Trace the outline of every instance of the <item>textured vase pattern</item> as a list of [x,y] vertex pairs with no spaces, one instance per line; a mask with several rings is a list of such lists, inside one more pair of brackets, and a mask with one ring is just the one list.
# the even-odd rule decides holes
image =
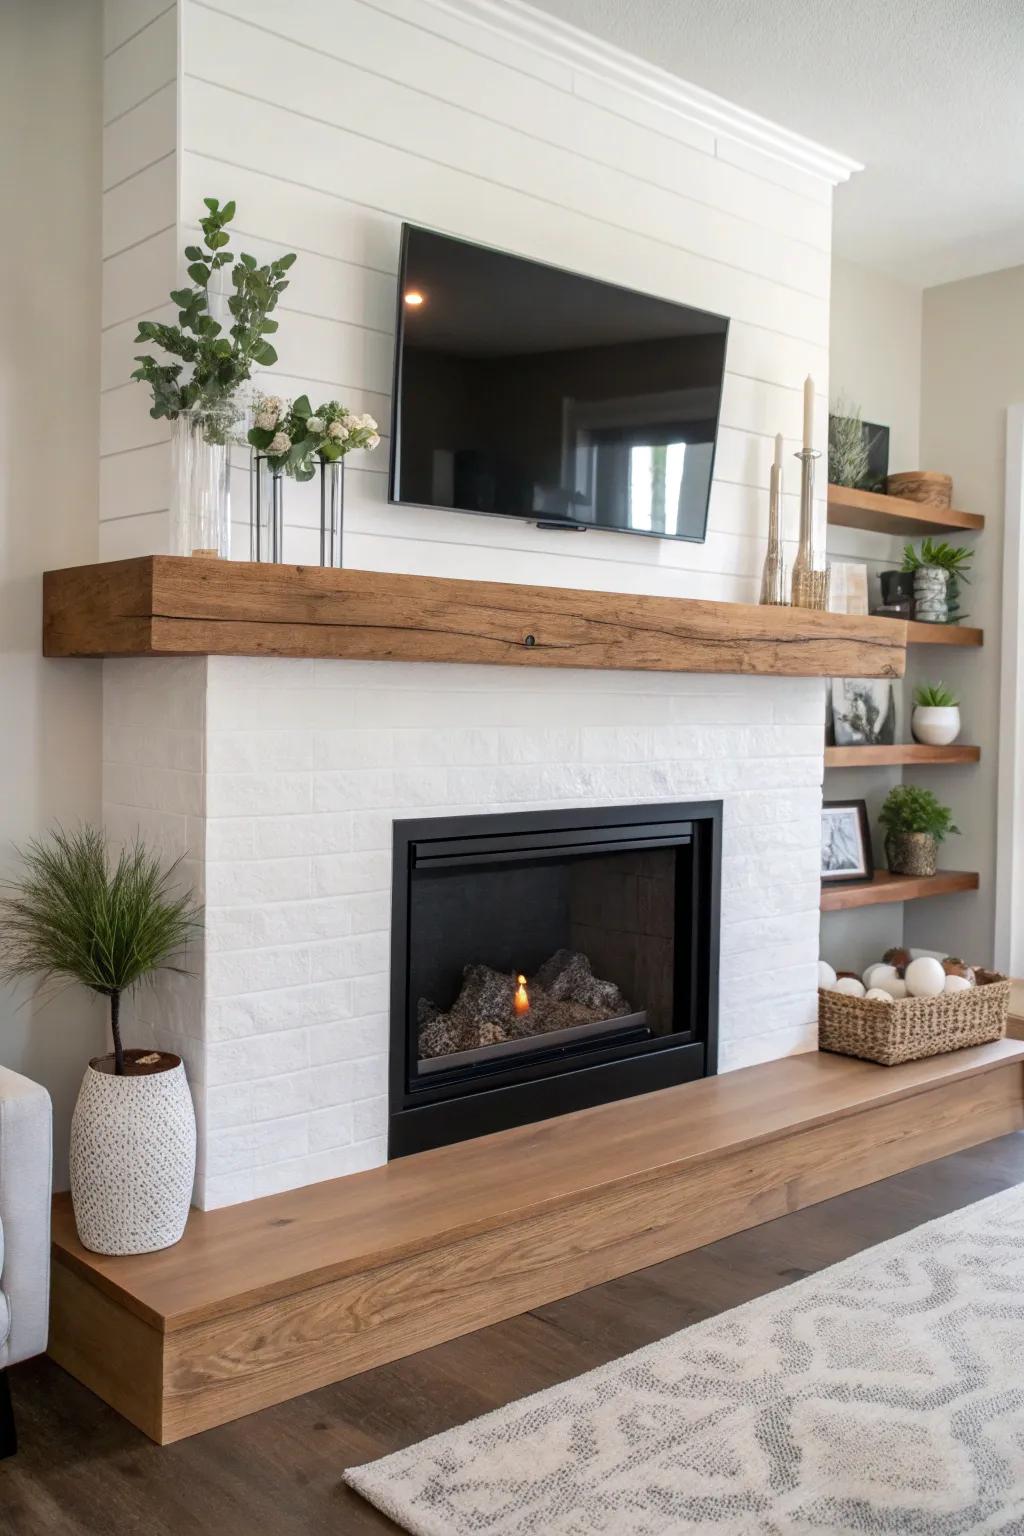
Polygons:
[[943,569],[932,566],[921,566],[914,573],[914,617],[919,622],[946,623],[948,619],[948,573]]
[[183,1233],[191,1201],[196,1158],[196,1130],[194,1109],[181,1062],[174,1069],[145,1076],[116,1076],[87,1068],[72,1118],[70,1150],[71,1191],[78,1234],[85,1247],[102,1254],[123,1255],[155,1251],[176,1243]]
[[937,843],[931,835],[926,833],[901,833],[890,835],[886,842],[886,853],[891,873],[919,877],[935,875],[937,867]]

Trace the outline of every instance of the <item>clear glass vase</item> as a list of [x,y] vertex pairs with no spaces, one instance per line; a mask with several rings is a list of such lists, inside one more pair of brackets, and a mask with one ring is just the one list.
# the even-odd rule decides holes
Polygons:
[[320,492],[320,566],[339,568],[343,566],[344,468],[344,457],[331,461],[321,458],[319,464]]
[[230,432],[225,414],[215,416],[203,411],[188,411],[180,414],[173,423],[172,454],[173,477],[170,546],[172,554],[230,558]]
[[250,460],[250,561],[261,563],[281,563],[283,559],[284,495],[285,475],[281,469],[275,469],[265,454],[253,453]]

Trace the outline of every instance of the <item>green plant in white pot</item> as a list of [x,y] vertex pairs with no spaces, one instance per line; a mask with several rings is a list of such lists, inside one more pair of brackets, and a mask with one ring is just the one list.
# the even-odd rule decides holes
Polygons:
[[919,686],[914,693],[914,707],[911,720],[911,730],[916,742],[936,746],[944,746],[955,742],[961,730],[961,721],[958,698],[940,682]]
[[72,1119],[70,1164],[72,1197],[79,1236],[86,1248],[109,1255],[147,1252],[170,1246],[181,1237],[189,1210],[195,1166],[196,1136],[194,1110],[180,1057],[167,1052],[123,1047],[120,1028],[120,999],[161,970],[184,970],[177,960],[201,923],[190,893],[175,892],[176,863],[166,867],[138,840],[112,860],[102,831],[87,826],[71,833],[60,828],[44,840],[32,840],[21,853],[25,869],[20,879],[8,882],[0,899],[0,976],[9,981],[39,975],[45,984],[77,982],[108,999],[113,1051],[89,1062]]

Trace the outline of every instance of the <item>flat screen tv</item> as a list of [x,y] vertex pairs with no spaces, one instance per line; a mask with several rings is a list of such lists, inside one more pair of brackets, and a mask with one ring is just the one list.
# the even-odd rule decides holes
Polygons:
[[576,530],[592,528],[695,541],[705,538],[729,324],[723,317],[405,224],[402,234],[389,495],[392,502],[527,519],[546,527]]

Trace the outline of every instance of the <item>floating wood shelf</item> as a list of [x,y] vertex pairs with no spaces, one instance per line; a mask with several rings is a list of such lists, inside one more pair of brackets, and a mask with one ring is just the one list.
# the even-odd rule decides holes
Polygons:
[[820,906],[823,912],[842,911],[879,904],[902,902],[979,889],[979,877],[976,872],[940,871],[930,878],[898,875],[886,870],[878,870],[871,881],[860,884],[822,886]]
[[182,1242],[159,1253],[108,1259],[81,1247],[67,1195],[54,1203],[50,1355],[156,1441],[174,1441],[855,1188],[1024,1126],[1021,1067],[1024,1045],[1003,1041],[892,1068],[811,1052],[400,1159],[384,1167],[212,1212],[192,1212]]
[[979,647],[983,645],[984,633],[982,629],[964,625],[947,625],[912,621],[907,624],[907,643],[946,646],[969,647]]
[[934,746],[916,743],[905,743],[883,746],[830,746],[825,748],[825,768],[845,768],[899,765],[952,764],[975,762],[980,761],[981,751],[979,746],[955,744],[946,746]]
[[359,571],[162,556],[153,556],[45,573],[43,647],[46,656],[242,655],[500,664],[518,666],[805,676],[900,677],[904,673],[906,624],[899,620],[847,616],[806,610]]
[[983,516],[953,509],[946,510],[897,497],[828,484],[827,519],[828,525],[910,537],[939,534],[953,530],[977,532],[984,528],[985,520]]

